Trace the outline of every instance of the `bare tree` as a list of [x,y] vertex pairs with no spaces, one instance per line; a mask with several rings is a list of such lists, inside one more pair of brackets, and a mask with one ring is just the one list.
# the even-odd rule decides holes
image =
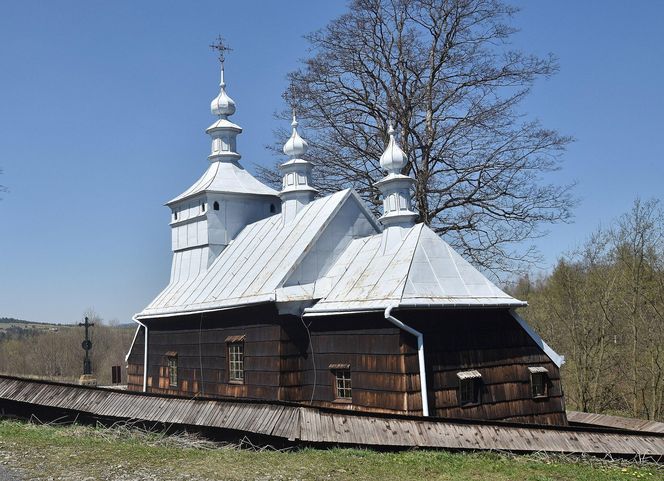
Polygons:
[[[353,0],[347,13],[329,23],[325,28],[307,36],[312,53],[300,69],[290,74],[290,85],[283,97],[300,112],[311,147],[310,157],[317,165],[315,184],[325,194],[348,186],[356,189],[378,214],[380,201],[375,183],[382,177],[378,160],[384,148],[388,123],[394,124],[409,161],[403,173],[415,175],[416,183],[414,198],[420,221],[428,224],[477,264],[493,270],[507,270],[535,257],[532,248],[523,248],[523,241],[541,235],[541,225],[570,219],[571,185],[558,186],[544,182],[544,174],[559,168],[559,156],[571,139],[523,118],[516,109],[536,79],[552,75],[558,69],[554,57],[540,58],[509,49],[508,41],[515,29],[506,24],[517,10],[498,0]],[[277,184],[281,178],[275,170],[262,169],[261,179]]]
[[630,386],[627,395],[633,416],[641,416],[651,419],[661,419],[664,400],[664,271],[664,215],[657,200],[642,201],[638,198],[630,211],[622,216],[612,231],[614,247],[614,261],[620,274],[620,281],[623,291],[620,304],[617,310],[622,316],[626,330],[626,338],[629,347],[625,362],[620,364],[619,368],[629,382]]

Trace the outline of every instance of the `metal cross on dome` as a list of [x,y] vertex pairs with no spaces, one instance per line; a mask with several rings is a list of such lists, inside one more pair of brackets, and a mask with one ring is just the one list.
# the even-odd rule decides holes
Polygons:
[[223,64],[225,60],[225,56],[226,52],[232,51],[233,49],[229,47],[224,38],[220,34],[217,38],[216,42],[210,45],[209,47],[218,52],[219,61]]

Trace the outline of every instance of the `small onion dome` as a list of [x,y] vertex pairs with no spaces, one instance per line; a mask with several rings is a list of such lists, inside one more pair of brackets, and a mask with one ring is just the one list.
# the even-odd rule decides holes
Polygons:
[[291,124],[292,128],[292,135],[286,143],[283,148],[283,152],[291,158],[295,158],[301,156],[307,152],[308,146],[307,142],[301,138],[297,131],[298,123],[294,112],[293,119]]
[[394,130],[391,124],[389,126],[388,133],[390,137],[388,144],[384,152],[380,158],[380,164],[383,169],[390,173],[400,173],[401,169],[406,165],[406,156],[397,143],[396,143],[394,135]]
[[224,70],[222,65],[221,73],[220,90],[219,94],[211,103],[211,110],[212,114],[222,117],[233,115],[236,112],[235,103],[227,94],[225,90],[226,85],[224,79]]

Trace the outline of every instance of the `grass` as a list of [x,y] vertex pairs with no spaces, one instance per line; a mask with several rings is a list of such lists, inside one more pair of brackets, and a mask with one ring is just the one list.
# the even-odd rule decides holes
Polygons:
[[664,471],[661,466],[629,464],[588,459],[551,456],[516,456],[494,453],[457,453],[421,450],[391,453],[352,449],[335,449],[323,450],[305,449],[286,451],[241,449],[236,446],[215,444],[196,438],[181,436],[166,437],[162,435],[126,429],[108,429],[83,426],[47,426],[0,419],[0,464],[14,469],[26,479],[47,480],[241,480],[378,480],[382,481],[423,480],[495,481],[632,480],[639,479],[664,480]]

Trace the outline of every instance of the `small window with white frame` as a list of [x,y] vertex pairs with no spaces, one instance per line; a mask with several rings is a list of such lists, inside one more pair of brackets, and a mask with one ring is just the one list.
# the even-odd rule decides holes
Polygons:
[[530,374],[531,382],[531,393],[533,398],[544,398],[548,397],[548,386],[549,382],[548,371],[547,369],[541,366],[530,366],[528,369]]
[[228,359],[228,378],[230,383],[244,383],[244,352],[245,354],[244,344],[245,336],[230,336],[226,338]]
[[335,400],[343,402],[352,402],[352,388],[350,364],[330,364],[329,367],[333,375],[334,385],[333,384]]
[[460,406],[470,406],[478,404],[481,402],[481,374],[477,370],[461,371],[456,374],[459,382],[458,387],[458,401]]

